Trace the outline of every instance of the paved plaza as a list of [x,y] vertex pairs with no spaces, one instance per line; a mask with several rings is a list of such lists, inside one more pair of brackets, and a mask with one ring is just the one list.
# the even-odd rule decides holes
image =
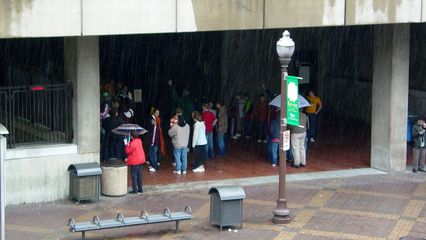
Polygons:
[[152,214],[161,213],[166,206],[174,211],[182,211],[186,205],[191,205],[193,212],[194,220],[181,223],[180,233],[174,233],[174,223],[169,223],[90,232],[85,235],[87,239],[228,239],[289,239],[302,240],[351,239],[369,239],[374,240],[397,239],[408,235],[417,238],[426,237],[426,174],[415,174],[408,172],[401,174],[385,174],[288,182],[287,191],[289,207],[294,217],[289,225],[273,225],[271,220],[277,197],[277,182],[258,185],[244,186],[247,196],[244,202],[244,217],[242,229],[225,229],[221,232],[218,228],[209,224],[210,199],[208,195],[208,186],[197,188],[191,188],[190,184],[185,185],[193,190],[163,192],[147,188],[144,194],[116,198],[102,197],[99,203],[83,203],[79,204],[69,201],[59,201],[51,203],[23,205],[6,207],[6,236],[8,240],[17,239],[29,240],[34,239],[80,239],[81,233],[70,233],[66,226],[68,219],[72,217],[78,221],[89,221],[97,214],[101,219],[114,218],[120,212],[127,216],[138,216],[142,208]]

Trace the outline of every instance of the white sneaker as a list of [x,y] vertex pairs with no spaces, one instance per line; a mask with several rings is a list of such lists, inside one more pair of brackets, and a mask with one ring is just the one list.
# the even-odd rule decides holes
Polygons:
[[154,168],[150,166],[149,169],[150,172],[156,172],[156,168],[155,170]]
[[236,135],[230,138],[233,138],[231,139],[237,140],[238,138],[238,136]]
[[262,141],[263,140],[259,139],[258,138],[257,143],[261,143]]
[[182,174],[185,175],[186,175],[187,172],[186,171],[182,171]]
[[272,164],[272,167],[276,167],[277,165],[276,164]]
[[157,165],[160,166],[160,162],[158,162]]
[[181,171],[173,171],[174,174],[181,175]]
[[174,162],[172,163],[174,167],[176,167],[176,163]]
[[315,139],[314,138],[310,138],[310,142],[313,143],[315,143]]
[[200,172],[205,172],[205,169],[203,165],[200,166],[201,168]]
[[237,137],[237,138],[242,136],[241,135],[241,134],[238,133],[234,135]]
[[201,167],[198,167],[192,170],[194,173],[198,173],[201,172]]

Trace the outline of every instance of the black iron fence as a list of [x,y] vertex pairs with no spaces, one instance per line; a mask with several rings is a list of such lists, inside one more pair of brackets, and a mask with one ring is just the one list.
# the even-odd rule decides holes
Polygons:
[[0,87],[0,122],[4,124],[9,131],[8,140],[8,147],[13,147],[21,145],[36,144],[66,143],[70,143],[73,137],[72,120],[72,87],[68,84],[58,84],[54,85],[32,86],[10,87]]

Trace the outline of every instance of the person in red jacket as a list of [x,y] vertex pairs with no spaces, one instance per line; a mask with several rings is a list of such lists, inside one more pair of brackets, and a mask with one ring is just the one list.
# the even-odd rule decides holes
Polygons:
[[213,159],[214,157],[213,135],[213,129],[217,121],[216,117],[209,109],[209,105],[208,103],[204,103],[202,107],[203,108],[202,119],[204,121],[206,129],[206,132],[207,144],[205,148],[206,154],[207,157]]
[[143,192],[142,185],[142,167],[145,162],[145,155],[143,147],[142,142],[138,135],[135,131],[131,131],[131,141],[127,144],[126,140],[124,140],[126,144],[127,161],[128,165],[129,165],[131,170],[132,184],[132,189],[134,189],[128,193],[134,194]]

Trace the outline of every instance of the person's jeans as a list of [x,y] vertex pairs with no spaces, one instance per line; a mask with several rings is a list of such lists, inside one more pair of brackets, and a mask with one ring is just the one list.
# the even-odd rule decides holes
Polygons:
[[243,117],[237,117],[237,127],[235,135],[236,134],[238,133],[241,134],[243,133],[244,119]]
[[209,158],[214,158],[214,154],[213,137],[213,132],[208,132],[210,133],[206,133],[207,143],[207,145],[205,147],[206,152],[206,156]]
[[196,145],[194,149],[195,160],[194,164],[194,168],[198,168],[199,166],[203,165],[206,158],[205,153],[205,146],[203,145]]
[[105,155],[105,131],[102,127],[100,133],[102,134],[100,135],[101,145],[100,155],[101,161],[104,160],[106,160]]
[[149,154],[150,160],[149,158],[150,162],[150,163],[153,168],[157,170],[158,168],[158,154],[159,146],[156,144],[155,144],[151,146]]
[[271,154],[271,163],[276,165],[278,162],[278,154],[279,146],[279,142],[271,142],[271,150],[270,148]]
[[233,136],[235,136],[237,127],[236,124],[236,120],[233,116],[232,118],[229,118],[229,133],[231,134],[231,138]]
[[299,134],[291,134],[291,150],[293,154],[294,160],[294,164],[295,166],[306,165],[306,158],[305,143],[306,133],[301,133]]
[[266,138],[265,130],[266,128],[266,123],[264,122],[259,122],[261,121],[257,122],[257,138],[261,140],[265,140]]
[[308,150],[308,145],[309,147],[308,141],[309,141],[308,137],[305,137],[305,144],[304,142],[305,148],[305,154],[307,158]]
[[290,142],[290,149],[286,151],[286,160],[289,161],[293,161],[294,159],[294,157],[292,152],[292,148],[291,141]]
[[426,152],[426,148],[413,148],[413,170],[425,169],[424,168]]
[[174,154],[175,164],[176,162],[175,170],[178,171],[186,172],[187,168],[187,148],[174,148]]
[[309,128],[307,134],[308,139],[315,138],[316,138],[317,124],[318,115],[312,114],[308,114],[309,126]]
[[251,119],[246,119],[244,125],[244,133],[246,137],[250,137],[251,136],[252,128],[252,124],[253,124]]
[[130,167],[131,171],[132,183],[132,188],[134,192],[138,191],[141,192],[143,191],[142,186],[142,165],[131,165]]
[[217,135],[217,139],[218,149],[219,153],[218,154],[222,156],[226,154],[226,149],[225,142],[224,137],[225,139],[225,133],[218,133]]

